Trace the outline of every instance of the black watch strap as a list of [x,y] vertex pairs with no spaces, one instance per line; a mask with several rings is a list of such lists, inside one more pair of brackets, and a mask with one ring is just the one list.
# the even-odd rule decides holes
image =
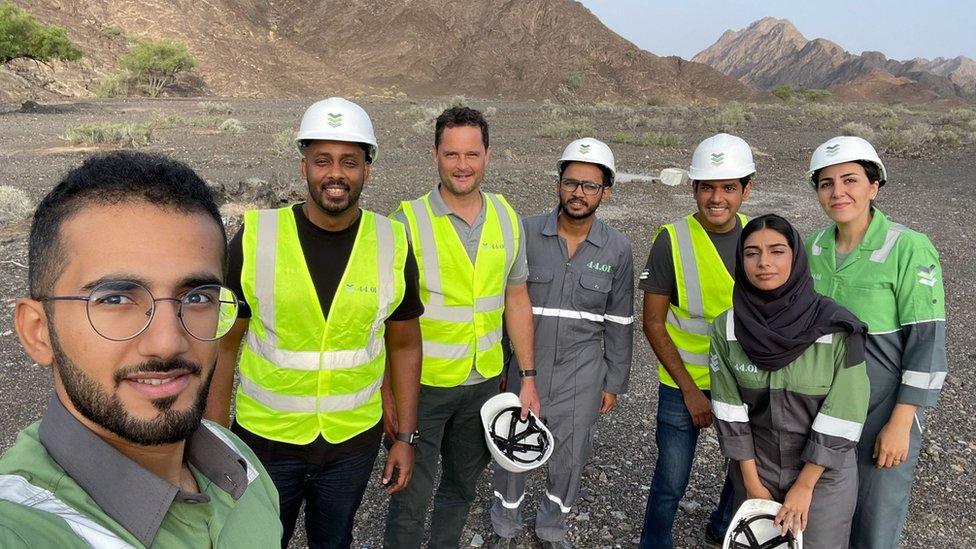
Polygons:
[[525,370],[519,370],[519,377],[533,377],[537,376],[537,370],[533,369],[527,369]]
[[418,443],[420,436],[419,431],[415,431],[411,433],[405,433],[397,432],[395,438],[399,441],[404,442],[412,446],[416,447]]

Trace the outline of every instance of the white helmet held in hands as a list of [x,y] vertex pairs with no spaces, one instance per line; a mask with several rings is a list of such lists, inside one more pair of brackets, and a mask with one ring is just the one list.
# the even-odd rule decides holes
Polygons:
[[375,160],[378,148],[371,120],[365,110],[357,104],[339,97],[332,97],[314,103],[306,110],[302,118],[299,131],[295,139],[300,152],[304,152],[306,141],[317,140],[343,141],[368,145],[367,159],[371,162]]
[[774,525],[773,520],[780,511],[781,504],[774,501],[762,499],[748,499],[740,506],[730,523],[724,539],[723,549],[802,549],[802,532],[787,531],[787,535],[781,535],[781,527]]
[[509,392],[503,392],[489,399],[481,408],[481,416],[487,445],[495,461],[503,468],[511,472],[525,472],[536,468],[544,464],[552,454],[554,443],[551,433],[538,417],[530,410],[525,421],[520,419],[522,405],[518,396]]
[[565,163],[575,161],[596,164],[604,167],[608,169],[610,173],[610,181],[606,182],[607,186],[612,186],[616,173],[614,156],[609,146],[603,142],[594,138],[587,137],[579,139],[573,141],[566,146],[558,163],[560,170]]
[[754,174],[756,170],[751,148],[746,141],[739,137],[724,133],[720,133],[702,141],[694,151],[691,165],[688,171],[689,178],[696,181],[705,180],[720,180],[737,179]]
[[873,163],[879,170],[879,186],[884,186],[887,177],[885,168],[877,152],[870,142],[862,138],[854,136],[837,136],[820,145],[814,152],[810,161],[810,165],[807,175],[812,185],[816,188],[816,183],[810,179],[817,170],[833,165],[861,160]]

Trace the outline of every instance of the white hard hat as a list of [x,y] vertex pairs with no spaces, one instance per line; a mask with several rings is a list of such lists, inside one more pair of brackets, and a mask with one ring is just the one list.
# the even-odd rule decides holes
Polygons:
[[571,141],[564,150],[559,160],[558,165],[561,170],[564,163],[575,161],[596,164],[607,168],[610,172],[610,180],[607,185],[612,186],[616,173],[614,156],[609,146],[603,142],[593,138],[588,137]]
[[696,181],[705,180],[715,180],[738,179],[755,173],[756,169],[751,148],[746,141],[739,137],[724,133],[720,133],[704,140],[698,145],[693,154],[691,166],[688,171],[689,178]]
[[[867,140],[854,136],[837,136],[820,145],[814,152],[810,161],[810,165],[807,175],[809,180],[817,170],[833,165],[861,160],[875,164],[879,171],[879,183],[882,187],[886,181],[886,170],[875,149]],[[811,180],[811,184],[816,188],[816,183]]]
[[357,104],[339,97],[333,97],[313,103],[306,111],[302,118],[299,130],[295,140],[300,152],[304,151],[304,142],[312,140],[327,140],[349,142],[365,144],[369,146],[368,156],[370,161],[374,161],[377,154],[377,143],[371,121],[365,110]]
[[780,512],[781,504],[774,501],[762,499],[748,499],[740,506],[730,523],[723,542],[723,549],[802,549],[802,532],[796,532],[788,531],[785,536],[781,535],[781,528],[773,523],[773,519]]
[[530,410],[525,421],[520,419],[522,405],[519,397],[513,393],[505,392],[491,398],[481,407],[481,416],[487,445],[495,461],[503,468],[511,472],[525,472],[536,468],[544,464],[553,452],[554,442],[551,433],[538,417]]

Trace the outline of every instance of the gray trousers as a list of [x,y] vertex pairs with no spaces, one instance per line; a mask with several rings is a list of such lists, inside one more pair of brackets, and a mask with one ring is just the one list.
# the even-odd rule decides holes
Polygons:
[[907,515],[910,495],[923,438],[921,427],[924,423],[924,409],[920,407],[916,413],[916,422],[911,426],[908,459],[897,466],[883,469],[875,468],[873,456],[875,441],[880,431],[887,422],[897,402],[897,395],[900,382],[900,372],[896,374],[868,362],[868,372],[871,383],[871,399],[867,417],[857,449],[859,478],[858,496],[850,542],[851,549],[889,549],[898,546]]
[[[837,469],[826,469],[815,486],[809,511],[807,529],[803,531],[803,549],[840,549],[846,546],[851,531],[852,519],[857,496],[858,476],[857,460],[854,451],[848,453],[844,465]],[[800,437],[781,449],[779,455],[784,457],[790,466],[778,469],[773,459],[764,459],[763,443],[757,440],[757,467],[761,481],[776,501],[782,502],[802,469],[803,463],[799,458],[802,448],[802,441],[807,437]],[[734,488],[734,505],[736,509],[745,501],[746,497],[742,475],[738,462],[734,461],[729,465]],[[788,436],[784,434],[783,438],[793,438]]]
[[[584,351],[553,368],[540,367],[537,383],[543,419],[554,438],[554,450],[546,465],[547,471],[546,494],[541,499],[535,522],[536,535],[543,541],[562,541],[565,537],[568,526],[566,519],[579,494],[582,471],[591,453],[593,427],[598,416],[606,367],[602,358],[602,349]],[[491,519],[495,533],[507,539],[516,537],[523,520],[521,512],[527,473],[512,473],[495,465],[493,480],[494,497],[491,512]],[[509,369],[508,391],[518,392],[519,386],[516,368]]]
[[441,479],[435,496],[431,522],[430,548],[457,548],[472,503],[476,496],[476,486],[490,458],[484,437],[480,414],[481,405],[498,392],[498,377],[476,385],[445,388],[421,385],[418,409],[418,427],[420,438],[416,451],[413,475],[407,487],[391,497],[384,538],[384,547],[390,549],[408,548],[413,549],[421,547],[424,535],[424,523],[433,490],[439,458],[442,466]]

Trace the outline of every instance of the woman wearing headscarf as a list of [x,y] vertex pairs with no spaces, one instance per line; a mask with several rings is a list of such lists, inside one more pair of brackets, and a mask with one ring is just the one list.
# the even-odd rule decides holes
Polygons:
[[846,546],[857,494],[856,446],[868,406],[868,381],[864,361],[864,323],[833,301],[816,293],[800,235],[786,220],[772,213],[751,220],[742,231],[737,250],[732,308],[716,318],[711,329],[710,361],[713,410],[722,453],[732,460],[730,474],[734,484],[736,505],[753,498],[776,500],[784,504],[775,522],[785,530],[802,531],[805,548],[837,548]]
[[805,243],[817,291],[836,300],[867,324],[866,357],[871,393],[867,417],[858,449],[859,488],[850,546],[855,549],[886,549],[897,547],[907,513],[910,492],[921,444],[925,408],[936,405],[946,374],[945,308],[942,272],[938,253],[926,236],[889,220],[873,203],[888,174],[872,144],[858,137],[841,136],[826,141],[813,152],[808,176],[823,209],[833,224],[812,234]]

